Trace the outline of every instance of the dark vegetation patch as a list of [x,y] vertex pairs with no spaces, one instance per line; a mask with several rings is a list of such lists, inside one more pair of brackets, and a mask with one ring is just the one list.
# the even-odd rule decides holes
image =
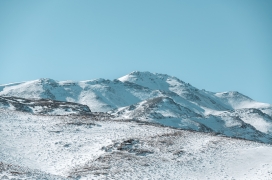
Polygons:
[[144,156],[155,153],[147,149],[142,147],[143,143],[143,142],[137,139],[129,139],[122,142],[117,142],[111,145],[104,147],[102,147],[102,151],[103,150],[106,152],[117,152],[119,151],[131,153],[135,154],[137,156]]
[[47,99],[28,99],[16,97],[8,96],[0,96],[0,106],[1,104],[3,108],[10,108],[12,105],[14,108],[14,110],[38,114],[47,114],[54,111],[58,109],[67,112],[75,113],[81,115],[86,115],[91,114],[91,111],[87,105],[78,104],[78,103],[59,101]]

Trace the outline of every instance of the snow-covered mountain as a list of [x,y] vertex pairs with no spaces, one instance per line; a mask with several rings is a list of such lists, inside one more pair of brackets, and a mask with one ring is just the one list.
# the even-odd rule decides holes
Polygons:
[[262,108],[272,107],[269,104],[256,102],[248,97],[239,93],[234,91],[228,92],[219,93],[215,93],[203,90],[200,90],[192,86],[188,83],[186,83],[178,79],[178,78],[163,74],[152,73],[148,72],[142,72],[136,71],[120,78],[119,79],[120,81],[134,83],[153,90],[159,90],[165,92],[172,92],[181,97],[202,107],[206,110],[208,108],[214,110],[224,110],[242,108]]
[[19,83],[0,85],[0,179],[17,178],[25,179],[153,179],[271,179],[272,159],[270,155],[272,148],[272,105],[258,102],[236,91],[216,93],[198,89],[189,84],[169,75],[135,71],[118,79],[112,80],[98,79],[94,80],[74,82],[70,81],[57,81],[50,79],[42,79]]
[[24,98],[38,98],[79,103],[84,105],[88,105],[91,111],[108,112],[115,116],[115,119],[134,119],[144,121],[153,122],[173,127],[199,131],[218,133],[228,136],[260,141],[262,142],[271,143],[272,111],[272,106],[268,104],[257,102],[246,96],[238,92],[233,91],[229,92],[216,93],[198,89],[189,84],[184,82],[178,78],[163,74],[135,71],[118,79],[112,80],[98,79],[94,80],[74,82],[70,81],[57,81],[50,79],[42,79],[26,82],[9,84],[0,86],[0,96],[10,96]]
[[13,83],[5,85],[0,85],[0,95],[20,97],[23,98],[39,98],[80,103],[88,105],[92,111],[108,111],[113,109],[130,105],[152,98],[164,96],[170,97],[176,102],[184,106],[187,106],[202,114],[209,114],[214,110],[218,111],[231,110],[239,108],[268,108],[272,105],[256,102],[249,98],[237,92],[233,92],[215,93],[203,90],[200,90],[174,77],[168,75],[136,71],[118,79],[112,80],[98,79],[94,80],[74,82],[72,81],[57,81],[50,79],[42,79],[18,83]]
[[39,98],[56,100],[61,101],[75,102],[78,103],[88,105],[92,111],[98,111],[98,112],[111,110],[118,107],[122,107],[128,105],[156,96],[160,96],[160,92],[153,91],[138,85],[130,83],[124,83],[118,80],[111,81],[103,79],[99,79],[87,81],[74,82],[68,81],[62,81],[58,82],[51,79],[41,79],[37,80],[27,82],[4,85],[0,86],[0,95],[11,96],[26,98]]

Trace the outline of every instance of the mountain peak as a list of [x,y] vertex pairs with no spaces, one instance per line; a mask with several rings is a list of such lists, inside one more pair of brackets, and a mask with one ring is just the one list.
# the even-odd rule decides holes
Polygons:
[[247,96],[246,96],[242,94],[237,91],[228,91],[226,92],[216,93],[215,95],[218,97],[226,99],[231,99],[235,98],[236,100],[240,99],[238,100],[243,100],[252,101],[252,99]]
[[[166,74],[157,73],[153,73],[148,71],[134,71],[125,76],[134,76],[141,77],[145,76],[150,77],[163,77],[167,78],[168,77],[172,77]],[[123,77],[125,77],[124,75]]]
[[167,74],[152,73],[147,71],[142,72],[140,71],[133,71],[133,72],[118,79],[119,80],[123,82],[129,82],[137,84],[151,89],[168,90],[170,86],[174,86],[182,84],[186,84],[184,82],[175,77],[167,75]]
[[134,71],[128,74],[128,75],[143,76],[143,75],[152,76],[170,76],[166,74],[157,73],[153,73],[148,71]]
[[52,84],[56,83],[56,81],[52,79],[48,78],[42,78],[38,79],[38,81],[39,82],[43,84]]

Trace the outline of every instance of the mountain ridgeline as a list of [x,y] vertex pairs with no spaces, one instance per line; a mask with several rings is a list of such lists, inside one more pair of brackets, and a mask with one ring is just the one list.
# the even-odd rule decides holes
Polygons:
[[[44,79],[4,85],[0,85],[0,107],[5,108],[39,114],[61,115],[74,114],[84,114],[92,112],[108,112],[111,116],[113,120],[135,120],[156,123],[171,127],[225,135],[231,137],[242,138],[267,143],[272,143],[272,106],[269,104],[257,102],[246,96],[236,91],[216,93],[198,89],[179,79],[168,75],[146,72],[135,71],[118,79],[112,80],[100,79],[76,82],[72,81],[57,81],[50,79]],[[35,103],[29,100],[35,98]]]

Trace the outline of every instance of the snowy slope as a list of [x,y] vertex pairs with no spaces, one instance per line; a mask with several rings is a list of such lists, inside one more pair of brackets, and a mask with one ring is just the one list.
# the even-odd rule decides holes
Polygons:
[[0,109],[0,178],[49,179],[205,179],[271,179],[272,158],[271,153],[272,149],[271,145],[219,136],[211,134],[174,129],[153,124],[124,120],[95,120],[87,116],[44,116],[4,109]]
[[0,95],[11,96],[26,98],[41,98],[62,101],[75,102],[83,104],[88,105],[92,111],[106,111],[110,110],[114,108],[120,107],[136,103],[145,99],[161,95],[160,91],[152,91],[147,88],[142,87],[135,84],[127,83],[123,83],[117,80],[112,81],[103,79],[100,79],[88,81],[73,82],[67,81],[58,82],[50,79],[38,79],[40,80],[31,81],[18,84],[19,83],[14,84],[4,85],[0,86]]
[[272,107],[271,106],[267,108],[259,108],[259,110],[260,110],[268,115],[272,118]]
[[223,103],[219,98],[212,93],[207,92],[203,90],[200,90],[192,86],[188,83],[186,83],[175,77],[169,76],[169,75],[146,72],[142,72],[136,71],[120,78],[119,79],[120,81],[125,82],[129,82],[137,84],[150,89],[156,90],[169,91],[174,93],[190,102],[192,102],[196,104],[201,107],[204,107],[217,110],[227,110],[233,108],[227,104]]
[[29,168],[11,164],[7,163],[0,162],[0,178],[3,179],[10,179],[15,180],[28,179],[39,180],[37,179],[58,180],[63,180],[68,179],[61,176],[53,175],[49,173],[43,172],[39,170],[34,170]]
[[221,100],[230,106],[234,109],[251,108],[268,108],[272,106],[266,103],[257,102],[246,96],[236,91],[231,91],[229,92],[215,93],[215,96],[219,97]]
[[148,119],[148,118],[155,119],[160,119],[170,117],[176,118],[197,117],[201,117],[201,115],[196,113],[193,111],[177,103],[172,99],[168,97],[156,97],[158,98],[154,98],[146,100],[134,105],[128,106],[130,107],[121,108],[115,113],[114,113],[117,117],[122,116],[123,118],[130,119],[136,118],[143,119],[143,118]]
[[270,130],[272,125],[272,119],[266,114],[259,110],[255,109],[244,109],[233,111],[225,111],[222,113],[217,115],[213,115],[203,116],[192,111],[186,107],[180,105],[174,102],[171,98],[165,97],[160,97],[158,98],[151,99],[129,106],[120,108],[110,112],[109,113],[116,117],[114,119],[133,119],[148,122],[158,123],[164,125],[177,128],[200,131],[203,132],[210,132],[222,134],[231,137],[236,137],[267,143],[272,143],[272,134]]
[[164,74],[145,72],[135,71],[118,79],[123,82],[129,82],[137,84],[150,89],[156,90],[169,91],[177,94],[185,99],[205,108],[209,108],[213,110],[225,110],[245,108],[271,108],[271,104],[257,102],[246,96],[238,92],[234,91],[218,93],[215,93],[203,90],[200,90],[192,86],[188,83],[186,83],[179,79],[175,77]]
[[222,113],[222,116],[229,117],[235,117],[239,118],[245,122],[246,123],[251,125],[258,130],[264,133],[272,135],[272,117],[258,109],[252,108],[247,108],[243,109],[238,109],[234,111],[231,111]]
[[157,123],[172,127],[178,127],[184,129],[200,131],[205,132],[211,132],[210,129],[201,124],[194,121],[190,120],[191,117],[202,117],[202,116],[187,108],[175,102],[171,98],[167,97],[156,97],[158,98],[149,99],[133,105],[126,107],[124,107],[108,112],[112,115],[117,119],[136,119],[138,120]]

